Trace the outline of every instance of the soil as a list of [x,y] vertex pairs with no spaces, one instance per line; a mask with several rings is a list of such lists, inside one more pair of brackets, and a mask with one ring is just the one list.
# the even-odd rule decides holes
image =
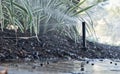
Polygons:
[[89,41],[86,41],[87,50],[86,48],[86,50],[82,48],[82,39],[80,38],[79,42],[76,43],[68,37],[66,36],[64,36],[54,31],[52,32],[47,33],[43,35],[39,35],[38,38],[34,37],[35,36],[30,37],[30,33],[25,33],[17,32],[17,36],[16,33],[12,30],[3,29],[5,30],[3,31],[0,30],[0,62],[9,61],[28,61],[41,60],[39,61],[46,60],[67,60],[72,59],[81,60],[81,58],[110,58],[119,59],[120,57],[120,47],[118,46],[112,46],[98,43],[94,43]]

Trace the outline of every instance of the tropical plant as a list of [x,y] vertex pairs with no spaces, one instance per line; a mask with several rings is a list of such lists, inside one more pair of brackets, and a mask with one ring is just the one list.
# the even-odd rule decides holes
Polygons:
[[49,31],[61,29],[62,30],[58,30],[62,33],[68,36],[72,39],[75,39],[75,41],[79,40],[77,39],[79,35],[77,28],[76,29],[78,21],[84,21],[78,20],[82,17],[78,16],[78,15],[83,12],[93,7],[96,3],[92,5],[83,8],[79,7],[87,1],[85,0],[80,1],[70,0],[0,0],[0,13],[1,29],[5,28],[9,25],[13,25],[16,29],[16,25],[21,32],[26,32],[28,29],[31,33],[35,33],[37,37],[39,33],[40,34],[43,34]]

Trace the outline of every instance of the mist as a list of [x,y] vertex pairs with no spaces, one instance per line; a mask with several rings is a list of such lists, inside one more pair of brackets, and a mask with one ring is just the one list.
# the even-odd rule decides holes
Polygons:
[[[120,11],[120,1],[118,0],[113,1],[115,0],[109,0],[104,2],[103,2],[99,4],[90,10],[89,13],[91,15],[94,25],[94,27],[97,38],[95,41],[106,44],[115,45],[119,46],[120,44],[120,33],[119,35],[120,29],[120,13],[119,15]],[[91,38],[90,38],[91,40],[93,39]],[[88,37],[89,39],[89,36]]]

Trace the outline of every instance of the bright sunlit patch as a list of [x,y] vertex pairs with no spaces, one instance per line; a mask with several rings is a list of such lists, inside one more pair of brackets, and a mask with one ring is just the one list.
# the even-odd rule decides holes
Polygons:
[[[120,25],[120,20],[119,22],[120,18],[120,13],[119,15],[120,7],[120,0],[107,0],[109,1],[102,2],[98,5],[99,9],[96,10],[100,10],[101,8],[101,11],[97,13],[96,11],[96,14],[99,15],[101,16],[96,16],[95,19],[98,17],[100,19],[96,20],[96,23],[94,23],[98,25],[95,26],[95,30],[98,38],[98,42],[103,43],[114,45],[120,45],[120,40],[119,36],[120,37],[119,33],[120,29],[119,27]],[[106,15],[103,15],[104,14]]]
[[120,6],[120,0],[108,0],[110,1],[110,5],[113,6]]
[[120,0],[109,0],[108,3],[109,4],[104,7],[109,10],[109,9],[113,8],[120,7]]

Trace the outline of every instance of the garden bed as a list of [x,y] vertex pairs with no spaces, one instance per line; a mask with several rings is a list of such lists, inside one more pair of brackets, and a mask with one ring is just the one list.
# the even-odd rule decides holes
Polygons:
[[28,33],[23,33],[17,32],[17,36],[14,31],[4,29],[6,30],[2,31],[0,29],[0,61],[4,62],[7,61],[31,61],[38,60],[42,61],[47,60],[66,60],[73,59],[80,60],[83,58],[81,57],[90,58],[113,58],[117,59],[120,58],[120,47],[116,46],[104,45],[104,44],[89,42],[91,41],[86,41],[87,48],[86,52],[83,48],[82,50],[82,39],[80,39],[78,43],[76,43],[68,37],[67,36],[63,36],[55,32],[46,33],[46,34],[38,36],[38,40],[36,37],[32,36],[30,38],[30,34]]

